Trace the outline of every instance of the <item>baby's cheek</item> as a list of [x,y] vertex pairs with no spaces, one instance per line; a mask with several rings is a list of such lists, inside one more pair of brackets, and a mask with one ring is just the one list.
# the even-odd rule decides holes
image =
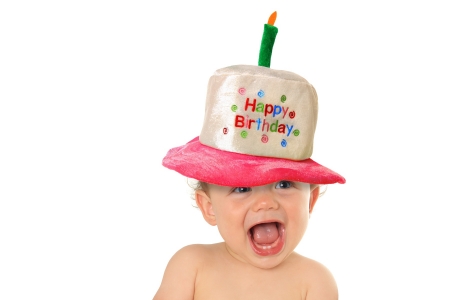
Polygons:
[[218,224],[217,226],[219,233],[224,240],[228,239],[227,238],[228,233],[226,229],[220,225]]
[[222,237],[229,235],[231,230],[229,221],[225,219],[220,216],[217,216],[216,220],[217,222],[217,227]]
[[307,225],[308,225],[310,216],[309,211],[301,210],[303,211],[300,211],[296,214],[289,217],[289,219],[293,224],[294,222],[296,229],[297,227],[299,231],[300,230],[306,229]]

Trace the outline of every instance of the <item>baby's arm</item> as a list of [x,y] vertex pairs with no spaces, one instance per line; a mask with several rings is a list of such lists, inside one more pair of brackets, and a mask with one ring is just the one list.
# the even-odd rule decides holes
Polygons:
[[167,266],[165,271],[161,285],[153,300],[169,300],[167,299],[191,300],[194,298],[195,282],[200,257],[198,249],[198,245],[190,245],[192,246],[187,246],[181,249],[172,257]]

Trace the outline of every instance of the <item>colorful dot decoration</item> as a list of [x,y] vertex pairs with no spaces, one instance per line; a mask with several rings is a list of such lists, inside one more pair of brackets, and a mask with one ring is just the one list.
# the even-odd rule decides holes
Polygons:
[[281,101],[283,104],[286,100],[286,97],[287,96],[283,95],[281,97]]
[[240,93],[238,94],[245,95],[246,91],[246,89],[242,87],[240,88],[239,88],[238,92]]
[[236,112],[238,108],[237,105],[232,105],[231,108],[232,111],[235,112]]
[[269,139],[267,135],[263,134],[261,138],[261,142],[266,143],[267,143]]
[[240,134],[242,138],[246,138],[248,135],[247,131],[243,130],[245,131],[240,132],[242,133]]
[[263,90],[261,90],[256,94],[261,98],[265,95],[265,94]]
[[224,128],[223,129],[223,134],[227,134],[228,132],[228,128],[226,127]]
[[289,117],[292,119],[294,119],[296,114],[295,115],[295,111],[291,111],[289,114]]
[[284,138],[281,142],[281,146],[284,147],[288,146],[287,145],[287,142]]
[[294,136],[299,136],[300,132],[300,130],[296,129],[293,131]]

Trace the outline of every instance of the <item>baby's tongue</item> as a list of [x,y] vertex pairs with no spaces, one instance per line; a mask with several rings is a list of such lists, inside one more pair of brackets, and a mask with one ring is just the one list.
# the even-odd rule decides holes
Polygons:
[[256,243],[261,244],[270,244],[276,241],[279,235],[278,229],[276,225],[276,223],[263,223],[265,224],[260,224],[256,225],[252,228],[253,238]]

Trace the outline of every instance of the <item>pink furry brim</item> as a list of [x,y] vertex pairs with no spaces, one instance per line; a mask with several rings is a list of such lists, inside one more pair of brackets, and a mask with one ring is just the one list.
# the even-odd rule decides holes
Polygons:
[[283,180],[304,182],[314,184],[320,184],[345,183],[345,178],[333,171],[321,165],[310,159],[298,161],[277,158],[254,156],[219,150],[202,144],[200,144],[198,136],[185,145],[169,150],[163,161],[164,166],[181,174],[187,177],[213,184],[225,186],[239,187],[244,186],[259,186]]

